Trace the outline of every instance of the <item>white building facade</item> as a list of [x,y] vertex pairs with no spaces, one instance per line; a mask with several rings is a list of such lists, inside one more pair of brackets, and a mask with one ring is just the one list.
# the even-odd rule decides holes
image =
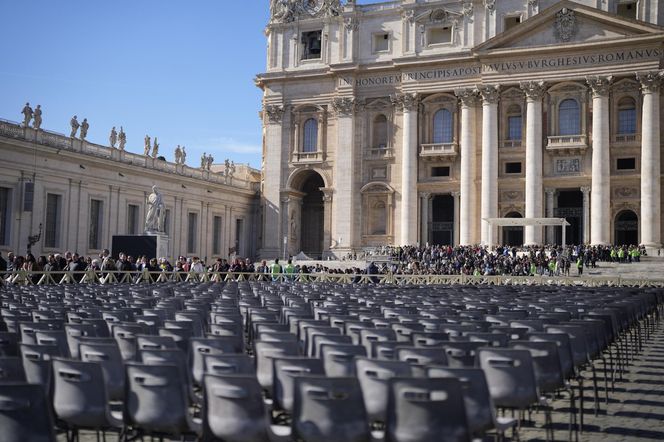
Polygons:
[[262,256],[303,253],[313,256],[337,255],[382,244],[537,244],[561,242],[561,229],[531,226],[491,229],[484,219],[502,217],[565,217],[571,224],[567,232],[567,243],[662,245],[661,149],[664,21],[664,3],[654,0],[624,1],[485,0],[463,1],[404,0],[364,5],[348,1],[271,1],[271,20],[267,27],[267,70],[255,80],[264,92],[264,143],[262,197]]
[[178,256],[198,256],[210,262],[218,257],[227,258],[232,255],[254,258],[260,239],[256,222],[259,218],[258,180],[248,180],[249,172],[240,177],[226,177],[221,174],[97,144],[42,129],[38,130],[2,119],[0,128],[0,249],[5,254],[10,251],[22,255],[26,253],[29,236],[37,235],[41,224],[41,237],[31,248],[35,256],[71,251],[86,256],[94,256],[104,249],[111,249],[113,235],[143,235],[147,200],[153,185],[157,186],[166,207],[165,232],[169,239],[168,257],[172,259]]

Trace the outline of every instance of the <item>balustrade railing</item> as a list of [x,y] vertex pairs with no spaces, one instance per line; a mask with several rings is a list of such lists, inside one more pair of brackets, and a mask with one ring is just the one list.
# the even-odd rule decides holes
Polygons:
[[457,155],[457,143],[432,143],[428,144],[421,144],[420,156],[424,157],[431,156],[452,156]]
[[556,136],[548,136],[547,149],[551,150],[560,149],[583,149],[587,148],[587,135],[558,135]]

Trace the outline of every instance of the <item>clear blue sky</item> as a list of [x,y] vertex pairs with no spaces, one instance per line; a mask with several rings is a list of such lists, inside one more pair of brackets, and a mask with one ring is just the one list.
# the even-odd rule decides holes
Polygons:
[[92,0],[82,1],[58,0],[0,0],[0,40],[4,46],[0,64],[0,118],[20,121],[23,104],[28,100],[33,108],[40,103],[44,112],[42,128],[69,134],[69,119],[76,113],[80,121],[86,117],[90,124],[88,140],[107,146],[110,127],[122,125],[127,135],[127,150],[142,153],[145,134],[159,138],[160,154],[172,161],[176,144],[186,145],[188,153],[187,164],[197,166],[203,150],[214,155],[216,163],[222,163],[225,157],[260,168],[261,142],[261,125],[258,115],[261,104],[261,92],[253,83],[254,76],[265,70],[266,42],[263,31],[268,19],[268,0]]

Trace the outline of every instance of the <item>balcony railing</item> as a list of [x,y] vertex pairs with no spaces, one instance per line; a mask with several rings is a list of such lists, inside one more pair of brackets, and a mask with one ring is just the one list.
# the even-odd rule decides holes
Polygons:
[[546,148],[548,150],[556,151],[559,150],[583,150],[588,147],[587,142],[587,135],[559,135],[557,136],[548,136],[548,142]]
[[323,151],[316,151],[314,152],[293,152],[292,159],[293,157],[293,162],[317,162],[323,160]]
[[500,144],[501,148],[520,148],[522,145],[522,140],[502,140]]
[[383,147],[379,148],[367,148],[364,150],[366,159],[374,160],[383,159],[390,159],[394,157],[394,153],[392,148]]
[[635,144],[640,143],[641,139],[641,134],[634,133],[632,134],[616,134],[614,137],[614,143],[625,144]]
[[425,158],[430,157],[443,157],[456,156],[458,153],[458,143],[432,143],[430,144],[421,144],[420,156]]

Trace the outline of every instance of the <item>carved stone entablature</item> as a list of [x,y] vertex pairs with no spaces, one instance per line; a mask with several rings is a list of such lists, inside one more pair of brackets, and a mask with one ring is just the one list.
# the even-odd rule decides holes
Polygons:
[[355,99],[351,97],[335,97],[332,102],[332,108],[337,116],[347,116],[352,115],[355,111]]
[[568,42],[578,33],[578,25],[574,11],[568,8],[563,8],[556,14],[556,18],[554,24],[554,33],[557,39],[562,42]]
[[[383,97],[379,98],[375,98],[367,100],[363,99],[356,99],[356,108],[362,105],[362,110],[373,110],[384,111],[391,110],[394,104],[389,97]],[[357,109],[358,111],[361,109]]]
[[634,199],[639,197],[639,189],[635,187],[618,187],[614,189],[614,194],[615,198],[620,199]]
[[476,105],[478,101],[478,93],[477,89],[465,88],[467,89],[456,89],[454,92],[461,102],[462,106],[469,107]]
[[496,6],[496,0],[485,0],[484,3],[485,7],[489,14],[493,14],[495,12]]
[[630,93],[639,91],[639,83],[633,80],[624,79],[611,84],[611,91],[615,93]]
[[478,90],[481,97],[484,103],[488,103],[492,104],[497,103],[500,96],[500,85],[482,85],[478,86]]
[[265,105],[264,111],[267,116],[269,123],[281,123],[283,117],[284,111],[284,107],[280,105]]
[[342,11],[341,0],[270,0],[270,23],[287,23],[302,19],[339,16]]
[[517,190],[507,190],[502,192],[501,193],[501,201],[524,201],[524,195],[523,191]]
[[527,98],[534,101],[541,100],[544,95],[546,91],[546,83],[541,80],[537,81],[531,81],[521,82],[520,85],[521,88],[524,92]]
[[506,100],[519,100],[524,98],[524,91],[517,87],[509,87],[509,88],[501,92],[500,97],[501,99]]
[[424,11],[413,18],[414,21],[421,25],[427,26],[428,25],[439,25],[441,24],[456,25],[459,19],[462,15],[462,13],[441,8],[436,8]]
[[404,111],[410,111],[417,110],[419,103],[419,98],[418,94],[414,93],[406,93],[402,94],[398,94],[391,96],[391,100],[395,107]]
[[664,80],[664,71],[652,71],[648,72],[640,72],[636,74],[636,78],[641,84],[642,89],[643,93],[655,93],[659,91],[661,85]]
[[613,80],[613,76],[587,76],[586,80],[591,89],[594,96],[605,96],[609,94],[610,86]]

